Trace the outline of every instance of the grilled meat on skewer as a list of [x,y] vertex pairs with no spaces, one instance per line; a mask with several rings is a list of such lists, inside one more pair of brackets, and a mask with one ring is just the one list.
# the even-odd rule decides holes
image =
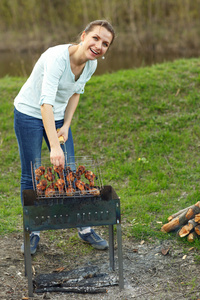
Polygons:
[[85,189],[88,190],[90,190],[90,186],[87,182],[85,185]]
[[68,196],[72,196],[75,192],[75,188],[74,190],[72,186],[69,186],[66,190],[67,197]]
[[85,166],[80,165],[77,170],[80,174],[81,172],[81,176],[85,171]]
[[85,171],[85,178],[89,180],[90,186],[90,187],[94,187],[94,179],[96,179],[97,178],[95,174],[91,171],[87,171],[89,170]]
[[47,181],[44,179],[40,181],[37,185],[37,191],[39,195],[42,195],[44,190],[45,190],[47,185]]
[[45,190],[45,189],[47,185],[47,181],[44,179],[40,181],[37,185],[37,189]]
[[100,193],[99,189],[92,187],[87,183],[85,185],[85,190],[86,188],[87,192],[91,193],[92,195],[99,196],[100,194]]
[[43,166],[41,166],[35,170],[36,180],[39,181],[41,177],[45,172],[45,167]]
[[57,180],[55,184],[56,187],[58,188],[59,194],[64,194],[64,188],[65,184],[64,180],[60,178],[60,179]]
[[100,195],[100,192],[97,188],[93,188],[88,191],[93,195],[98,196]]
[[47,172],[44,176],[48,181],[53,182],[55,180],[55,176],[52,172],[52,168],[51,167],[47,167]]
[[67,173],[68,172],[72,172],[71,168],[68,166],[66,168]]
[[85,183],[80,180],[76,180],[75,183],[76,187],[80,190],[82,191],[85,190]]
[[55,193],[56,192],[54,187],[54,183],[51,183],[47,188],[45,191],[45,196],[48,197],[52,197]]
[[64,169],[60,166],[55,166],[53,167],[55,172],[58,174],[59,178],[64,179],[64,177],[63,173]]
[[68,183],[68,184],[72,185],[70,184],[75,180],[76,176],[75,173],[74,173],[72,171],[68,172],[68,174],[66,175],[66,179]]
[[81,165],[80,165],[76,171],[76,177],[79,181],[81,179],[81,175],[84,174],[85,170],[85,167]]

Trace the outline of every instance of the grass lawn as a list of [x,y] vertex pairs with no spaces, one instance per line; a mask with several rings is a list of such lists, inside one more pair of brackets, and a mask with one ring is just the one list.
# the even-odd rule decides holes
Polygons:
[[[160,232],[161,222],[166,223],[169,215],[200,200],[200,167],[199,163],[200,159],[200,92],[200,59],[183,59],[176,61],[133,70],[122,70],[115,73],[98,76],[94,76],[87,84],[72,122],[72,128],[77,156],[85,155],[97,157],[101,164],[103,184],[112,185],[121,199],[122,220],[127,235],[140,239],[170,238],[174,235]],[[1,176],[0,185],[0,234],[22,230],[22,211],[20,199],[20,166],[17,143],[13,127],[13,100],[26,78],[17,78],[5,77],[0,80],[0,172]],[[48,155],[46,145],[43,145],[43,155]],[[187,242],[182,238],[183,243]]]

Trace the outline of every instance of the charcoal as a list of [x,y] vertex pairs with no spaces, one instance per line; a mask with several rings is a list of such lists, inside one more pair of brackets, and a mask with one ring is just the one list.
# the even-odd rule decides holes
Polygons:
[[80,268],[64,272],[47,274],[41,274],[37,276],[34,280],[35,291],[36,293],[49,292],[54,292],[58,291],[63,292],[89,293],[101,293],[106,292],[106,289],[102,289],[102,287],[112,286],[114,285],[118,285],[118,281],[117,281],[116,277],[111,274],[103,273],[99,273],[99,268],[96,266],[89,266]]

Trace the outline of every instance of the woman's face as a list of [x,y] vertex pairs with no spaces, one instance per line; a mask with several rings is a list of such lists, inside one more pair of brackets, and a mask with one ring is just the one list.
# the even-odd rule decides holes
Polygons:
[[87,59],[90,60],[96,59],[103,56],[107,51],[112,41],[113,36],[111,32],[110,32],[105,28],[101,26],[95,26],[92,31],[86,34],[85,30],[81,36],[82,45]]

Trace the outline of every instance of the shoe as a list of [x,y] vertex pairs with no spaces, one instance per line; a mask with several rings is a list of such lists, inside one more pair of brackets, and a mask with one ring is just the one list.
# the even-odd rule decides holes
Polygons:
[[92,229],[91,228],[91,232],[85,234],[81,234],[81,232],[78,232],[79,237],[85,242],[89,243],[90,244],[96,249],[100,250],[104,250],[108,249],[108,245],[107,241],[103,239]]
[[[35,253],[37,249],[38,244],[40,239],[39,235],[32,233],[30,236],[30,249],[31,255],[35,254]],[[24,242],[21,247],[21,251],[24,255]]]

